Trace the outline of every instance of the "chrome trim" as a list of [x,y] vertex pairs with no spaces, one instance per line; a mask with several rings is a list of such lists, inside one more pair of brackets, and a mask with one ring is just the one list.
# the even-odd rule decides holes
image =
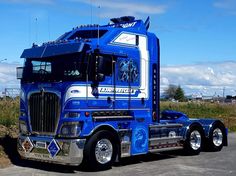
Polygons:
[[[149,152],[158,152],[174,150],[182,149],[183,148],[183,144],[182,146],[181,142],[183,139],[183,137],[181,136],[169,136],[167,137],[162,137],[150,138],[149,141]],[[173,126],[174,125],[170,126],[173,127]]]
[[180,140],[184,138],[181,136],[177,136],[175,137],[167,137],[157,138],[153,138],[149,139],[150,143],[152,141],[163,141],[176,140]]
[[111,140],[106,139],[102,139],[98,141],[95,147],[95,157],[98,163],[99,162],[101,164],[105,164],[111,161],[113,153],[113,147],[111,142],[109,141]]
[[131,128],[129,129],[118,129],[118,132],[128,132],[132,130]]
[[218,146],[222,145],[223,141],[223,134],[221,130],[222,129],[217,128],[213,130],[213,134],[212,139],[214,141],[212,141],[215,146],[220,147]]
[[121,142],[121,155],[122,159],[124,157],[129,157],[131,154],[130,150],[131,152],[131,142],[126,141],[122,141],[124,142]]
[[165,127],[169,128],[174,127],[181,127],[184,125],[182,124],[160,124],[156,125],[149,125],[149,128],[161,128]]
[[[44,88],[44,93],[52,93],[56,94],[59,98],[61,101],[61,93],[58,91],[54,90],[50,90],[46,88]],[[38,93],[42,92],[39,90],[32,90],[34,91],[30,91],[27,96],[27,101],[29,101],[29,99],[32,94]],[[41,86],[40,88],[42,88]]]
[[201,146],[201,135],[199,131],[195,130],[191,132],[190,137],[190,145],[193,150],[198,150]]
[[[39,134],[46,135],[56,135],[56,134],[60,120],[61,112],[61,103],[60,105],[61,100],[61,96],[60,92],[46,89],[42,87],[40,87],[40,90],[37,90],[29,92],[27,97],[28,105],[28,115],[29,123],[30,131],[32,134],[41,135]],[[49,132],[41,132],[33,131],[31,122],[30,109],[30,104],[29,102],[30,98],[33,94],[40,93],[41,93],[41,89],[45,90],[42,92],[45,93],[50,93],[55,94],[58,98],[59,105],[58,110],[59,111],[58,114],[60,115],[58,115],[56,123],[54,132],[53,133]]]
[[125,157],[129,157],[131,154],[131,143],[132,129],[119,129],[118,132],[120,140],[120,154],[121,158]]
[[[88,108],[86,109],[81,109],[81,111],[102,111],[100,110],[105,111],[112,111],[113,109],[114,108],[108,109],[98,109]],[[132,110],[132,108],[128,110],[133,111],[135,110],[136,111],[150,111],[150,108],[144,108],[146,109],[142,108],[138,108],[134,109],[134,107]],[[116,109],[116,111],[121,111],[126,110],[128,109],[123,108],[125,109]],[[69,111],[72,109],[65,109],[65,105],[64,104],[63,110],[64,108],[64,111]],[[83,100],[87,100],[85,99],[80,99]],[[64,103],[65,104],[67,103],[68,102]],[[72,99],[75,100],[77,99]]]
[[[62,142],[66,142],[70,144],[69,151],[68,155],[58,155],[53,158],[51,158],[49,153],[35,152],[34,151],[35,147],[31,152],[26,152],[23,150],[22,149],[22,141],[24,141],[26,137],[24,136],[20,136],[18,137],[17,148],[18,152],[22,158],[32,160],[47,162],[52,163],[60,164],[64,165],[68,165],[77,166],[81,164],[83,159],[83,152],[86,140],[87,139],[56,139],[56,140],[59,144]],[[47,142],[49,142],[53,139],[45,138],[46,143]],[[37,141],[37,138],[31,138],[32,141]],[[42,138],[39,140],[38,141],[42,140]]]
[[169,137],[157,138],[153,138],[149,139],[149,147],[159,147],[163,145],[170,145],[168,144],[172,145],[175,144],[179,144],[182,139],[183,139],[182,136],[178,136],[174,137]]
[[110,119],[128,119],[126,118],[130,119],[133,119],[133,116],[94,116],[92,117],[96,120]]
[[117,131],[112,125],[108,124],[101,124],[97,126],[93,129],[87,134],[86,135],[90,136],[91,134],[99,128],[102,127],[107,127],[105,126],[110,127],[115,131]]
[[[30,91],[26,97],[27,99],[28,105],[27,109],[28,107],[28,112],[27,112],[29,123],[30,130],[33,134],[37,134],[38,136],[38,133],[37,132],[33,132],[32,129],[31,122],[30,113],[30,109],[29,100],[31,96],[32,95],[36,93],[40,93],[40,90],[39,89],[35,89],[35,90]],[[60,102],[61,100],[61,93],[59,91],[51,90],[50,90],[46,88],[46,90],[44,87],[44,91],[47,93],[53,93],[57,95],[59,99]],[[60,117],[59,116],[57,126],[58,126],[60,119],[59,121]],[[60,115],[61,113],[61,105],[60,107]],[[58,130],[55,130],[55,133],[53,135],[56,135],[56,131]],[[53,134],[43,134],[46,135],[51,135]],[[42,88],[42,87],[43,86],[39,87]]]
[[178,150],[183,149],[183,147],[182,146],[178,146],[176,147],[163,148],[159,149],[150,149],[149,152],[154,153],[155,153],[158,152],[156,153],[161,152],[167,151]]

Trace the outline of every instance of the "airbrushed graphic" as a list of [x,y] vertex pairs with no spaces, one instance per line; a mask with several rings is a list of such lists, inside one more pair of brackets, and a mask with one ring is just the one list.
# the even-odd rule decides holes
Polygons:
[[137,153],[143,153],[147,150],[148,146],[148,138],[147,131],[144,127],[140,126],[139,126],[135,128],[134,132],[132,138],[133,136],[133,147],[134,151],[132,152]]
[[133,83],[134,82],[138,82],[139,78],[139,70],[137,65],[134,61],[130,60],[125,60],[127,61],[121,61],[119,64],[119,73],[118,77],[120,81],[125,82],[129,82],[127,83],[131,82]]

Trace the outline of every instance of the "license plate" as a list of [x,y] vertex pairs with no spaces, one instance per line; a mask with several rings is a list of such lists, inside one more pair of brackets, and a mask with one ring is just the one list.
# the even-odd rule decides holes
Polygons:
[[46,142],[41,142],[37,141],[35,147],[37,148],[46,149]]

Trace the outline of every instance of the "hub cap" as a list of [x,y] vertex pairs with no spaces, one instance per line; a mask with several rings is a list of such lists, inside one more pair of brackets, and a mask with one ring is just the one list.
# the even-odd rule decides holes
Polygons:
[[111,161],[113,150],[112,143],[107,139],[102,139],[98,141],[95,148],[95,156],[97,161],[101,164],[105,164],[109,162],[110,161]]
[[200,135],[199,131],[195,130],[191,132],[190,137],[190,144],[192,149],[194,150],[198,150],[201,146],[201,133]]
[[213,132],[213,141],[214,145],[218,147],[219,146],[222,144],[223,140],[223,135],[222,131],[218,128],[216,128]]

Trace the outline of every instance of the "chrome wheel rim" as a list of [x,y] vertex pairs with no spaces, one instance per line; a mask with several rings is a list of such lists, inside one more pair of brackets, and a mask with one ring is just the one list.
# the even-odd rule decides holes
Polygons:
[[192,149],[194,150],[198,150],[201,146],[201,135],[199,131],[195,130],[191,132],[190,137],[190,144]]
[[219,146],[223,143],[223,135],[222,131],[218,128],[216,128],[215,130],[214,128],[213,135],[213,144],[218,147]]
[[97,161],[101,164],[105,164],[109,162],[110,161],[111,161],[113,150],[112,143],[107,139],[102,139],[98,141],[95,148],[95,156]]

